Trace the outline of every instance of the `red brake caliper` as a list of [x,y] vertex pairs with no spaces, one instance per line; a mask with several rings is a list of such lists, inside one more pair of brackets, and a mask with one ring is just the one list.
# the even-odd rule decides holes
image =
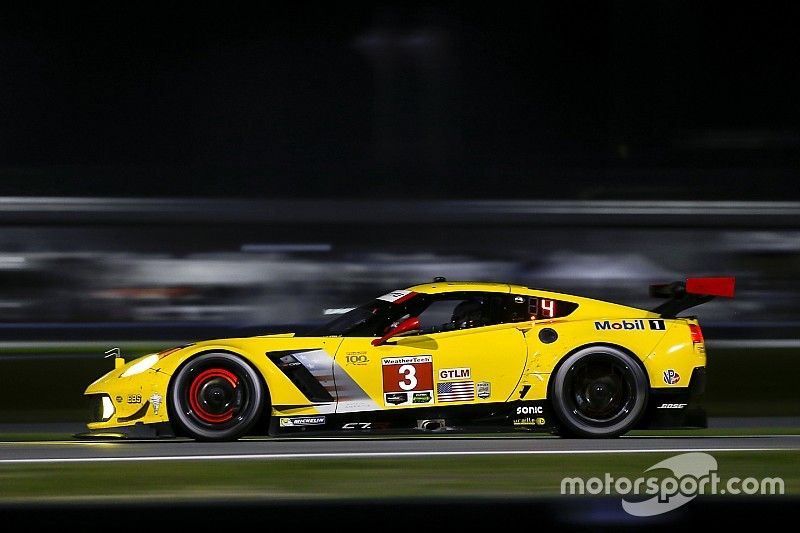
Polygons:
[[198,399],[199,390],[206,381],[216,378],[224,378],[234,389],[238,384],[238,379],[236,375],[227,370],[219,368],[212,368],[203,371],[195,377],[190,386],[189,393],[189,400],[190,406],[194,413],[202,420],[209,423],[220,423],[225,422],[231,419],[233,415],[233,407],[223,413],[219,414],[208,413],[201,405]]

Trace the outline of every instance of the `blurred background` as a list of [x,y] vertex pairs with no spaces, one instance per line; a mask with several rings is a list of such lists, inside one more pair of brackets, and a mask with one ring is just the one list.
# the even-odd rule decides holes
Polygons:
[[615,1],[467,7],[461,3],[290,3],[252,9],[138,3],[0,7],[0,380],[9,399],[0,407],[0,423],[80,422],[83,387],[111,367],[102,352],[119,345],[127,358],[187,340],[307,328],[384,292],[444,276],[449,279],[505,281],[651,308],[647,285],[698,275],[736,275],[737,297],[697,307],[709,345],[709,409],[711,416],[800,416],[800,395],[790,379],[798,371],[800,272],[800,84],[796,75],[797,3],[777,2],[762,10],[753,3],[659,1],[643,3]]

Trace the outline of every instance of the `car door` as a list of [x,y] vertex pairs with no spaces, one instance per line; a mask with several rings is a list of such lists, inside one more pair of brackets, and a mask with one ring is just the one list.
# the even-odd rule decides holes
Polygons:
[[337,352],[335,370],[338,399],[336,412],[351,412],[364,410],[366,396],[374,403],[372,408],[390,409],[458,405],[506,401],[515,391],[526,363],[527,349],[522,330],[516,324],[500,324],[480,327],[392,338],[389,343],[378,346],[372,346],[373,337],[345,337]]

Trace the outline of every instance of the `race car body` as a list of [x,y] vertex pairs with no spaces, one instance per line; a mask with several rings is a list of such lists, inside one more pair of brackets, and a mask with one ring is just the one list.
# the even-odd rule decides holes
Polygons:
[[676,317],[681,311],[717,296],[733,296],[733,278],[691,278],[685,282],[651,287],[652,293],[669,299],[654,312],[571,295],[506,284],[437,281],[392,292],[347,312],[314,332],[302,335],[295,333],[204,341],[144,356],[126,364],[119,358],[115,368],[85,390],[95,406],[93,419],[88,425],[91,434],[138,436],[184,435],[201,440],[229,440],[253,433],[276,435],[322,431],[374,432],[383,430],[440,431],[463,429],[542,431],[585,437],[614,437],[637,427],[703,427],[706,417],[692,405],[704,388],[706,356],[702,333],[696,319]]

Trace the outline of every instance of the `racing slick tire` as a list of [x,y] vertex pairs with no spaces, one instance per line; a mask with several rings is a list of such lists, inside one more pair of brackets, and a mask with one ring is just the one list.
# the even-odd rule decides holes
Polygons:
[[638,421],[644,412],[648,401],[649,381],[645,371],[632,356],[621,350],[610,346],[592,346],[580,350],[568,356],[557,369],[552,381],[551,402],[558,420],[560,433],[566,436],[598,438],[616,437],[629,431]]
[[254,369],[240,358],[232,354],[222,352],[204,354],[188,361],[178,372],[172,385],[169,398],[170,417],[179,433],[202,441],[228,441],[237,439],[246,433],[260,418],[266,403],[266,394],[260,378]]

